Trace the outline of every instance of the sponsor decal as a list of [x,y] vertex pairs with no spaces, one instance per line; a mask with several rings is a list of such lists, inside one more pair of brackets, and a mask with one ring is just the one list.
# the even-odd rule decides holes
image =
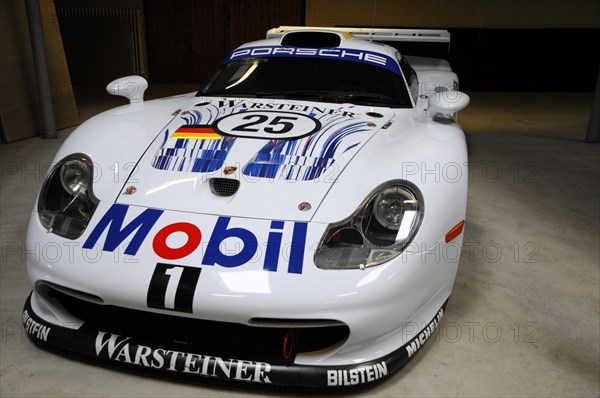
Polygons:
[[226,359],[214,356],[210,356],[150,347],[136,344],[127,337],[99,331],[95,343],[95,352],[97,357],[104,359],[156,369],[204,376],[259,383],[270,384],[269,374],[271,370],[270,363],[233,359]]
[[27,310],[24,310],[22,317],[22,321],[24,325],[26,332],[30,335],[42,341],[46,342],[50,333],[51,329],[50,327],[43,325],[31,318]]
[[392,58],[387,55],[370,51],[342,48],[316,48],[269,46],[262,46],[260,47],[247,47],[233,51],[224,61],[227,62],[244,59],[250,59],[270,57],[294,57],[309,58],[332,59],[337,59],[368,64],[384,68],[398,75],[402,75],[398,63]]
[[406,351],[409,358],[413,356],[423,345],[432,335],[436,329],[443,315],[443,308],[441,308],[434,319],[429,323],[421,333],[408,344],[406,346]]
[[385,361],[382,361],[373,365],[366,365],[351,369],[337,369],[327,370],[327,386],[331,387],[340,386],[351,386],[371,382],[385,377],[388,373],[387,365]]
[[[135,256],[164,211],[155,209],[146,209],[126,224],[125,220],[130,206],[121,204],[113,204],[98,222],[83,245],[84,249],[93,249],[102,236],[106,235],[102,248],[103,251],[112,252],[127,239],[130,239],[125,248],[125,254]],[[256,234],[249,229],[230,226],[231,218],[219,216],[208,239],[201,264],[207,266],[218,266],[233,268],[247,264],[257,253],[259,244]],[[161,228],[152,239],[152,248],[156,255],[165,260],[177,260],[196,252],[204,238],[201,227],[189,222],[175,222]],[[290,244],[291,248],[287,263],[287,273],[301,274],[304,260],[308,224],[303,222],[293,222]],[[263,270],[274,272],[278,271],[285,225],[285,221],[271,221],[269,230],[263,263]],[[168,245],[167,240],[173,233],[184,233],[187,241],[181,246],[174,248]],[[223,247],[227,248],[226,241],[232,238],[242,243],[241,248],[236,246],[235,253],[223,252]]]
[[227,100],[221,100],[217,103],[219,108],[228,109],[235,111],[244,112],[254,110],[275,110],[297,112],[304,114],[313,116],[320,115],[336,115],[346,117],[356,117],[355,113],[343,108],[331,108],[299,104],[289,101],[281,103],[275,102],[255,102],[247,100],[236,100],[231,99]]

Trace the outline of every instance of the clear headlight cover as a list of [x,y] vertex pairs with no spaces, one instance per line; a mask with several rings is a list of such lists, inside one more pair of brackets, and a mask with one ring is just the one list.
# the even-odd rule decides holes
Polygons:
[[92,190],[93,174],[93,164],[89,157],[83,154],[73,154],[64,158],[55,165],[44,182],[38,201],[38,214],[41,224],[50,232],[69,239],[76,239],[85,231],[90,219],[98,204],[98,200],[94,195]]
[[377,189],[364,201],[351,217],[339,223],[330,224],[321,241],[315,255],[315,262],[318,267],[324,269],[354,269],[375,266],[397,257],[413,239],[419,228],[423,217],[424,205],[421,193],[413,184],[405,181],[392,181]]

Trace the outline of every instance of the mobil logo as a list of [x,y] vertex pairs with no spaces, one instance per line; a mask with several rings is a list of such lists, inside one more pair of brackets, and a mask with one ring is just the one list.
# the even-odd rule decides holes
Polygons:
[[[173,222],[159,229],[152,238],[151,247],[155,254],[164,260],[176,260],[186,257],[195,252],[201,252],[200,245],[205,242],[201,264],[207,266],[238,267],[248,263],[255,257],[262,246],[254,232],[249,229],[230,225],[231,218],[219,216],[208,238],[204,236],[202,227],[190,222]],[[106,237],[102,246],[103,251],[112,252],[127,240],[124,253],[135,256],[143,243],[145,242],[164,211],[156,209],[146,209],[130,221],[124,222],[130,206],[121,204],[113,204],[95,226],[83,245],[83,249],[92,249],[104,235]],[[283,256],[283,240],[286,221],[271,221],[264,248],[263,263],[263,270],[274,272],[278,270],[280,258],[286,257],[288,273],[302,274],[307,232],[307,222],[292,222],[293,226],[289,240],[289,255]],[[173,247],[169,240],[176,233],[184,242]],[[228,249],[227,240],[230,244],[235,239],[235,250]]]

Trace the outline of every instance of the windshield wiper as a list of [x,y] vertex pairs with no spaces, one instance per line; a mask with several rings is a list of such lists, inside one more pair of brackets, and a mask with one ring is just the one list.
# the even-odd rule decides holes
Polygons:
[[311,90],[292,90],[290,91],[264,91],[240,93],[223,91],[211,92],[203,92],[199,91],[196,96],[205,96],[228,97],[251,98],[316,98],[320,99],[323,95],[329,95],[321,91]]
[[224,97],[245,98],[253,98],[255,97],[255,93],[229,93],[222,91],[218,92],[198,92],[197,97],[201,96],[214,97]]
[[333,102],[337,103],[344,102],[358,102],[362,103],[388,105],[400,106],[399,101],[385,95],[365,93],[352,93],[336,91],[302,90],[298,90],[294,91],[268,92],[257,92],[256,94],[257,98],[279,97],[282,98],[313,98],[321,102]]
[[368,104],[379,103],[377,104],[394,105],[399,106],[400,104],[397,100],[387,96],[378,94],[371,94],[339,93],[340,92],[328,96],[324,96],[324,100],[331,99],[337,102],[345,101],[352,102],[367,102]]
[[252,93],[228,93],[224,92],[204,93],[204,95],[211,96],[244,97],[267,98],[302,99],[312,99],[321,102],[327,102],[340,103],[344,102],[359,103],[365,103],[369,105],[377,104],[382,105],[402,106],[399,101],[384,95],[365,93],[353,93],[330,90],[288,90],[286,91],[260,91]]
[[259,98],[280,97],[283,98],[320,98],[324,95],[324,92],[315,90],[289,90],[287,91],[258,92],[255,93],[256,97]]

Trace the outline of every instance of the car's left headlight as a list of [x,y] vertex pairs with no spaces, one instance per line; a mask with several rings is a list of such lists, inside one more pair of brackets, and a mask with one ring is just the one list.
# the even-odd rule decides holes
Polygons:
[[421,193],[414,184],[404,181],[392,181],[377,189],[364,201],[351,217],[339,223],[330,224],[321,241],[315,255],[315,262],[317,267],[325,269],[352,269],[375,266],[392,259],[399,255],[413,239],[420,226],[423,217],[424,205]]
[[94,211],[98,204],[98,199],[94,196],[92,188],[93,176],[93,165],[91,159],[83,154],[72,154],[59,161],[53,168],[45,180],[38,199],[38,214],[40,222],[48,231],[69,239],[76,239],[84,232]]

